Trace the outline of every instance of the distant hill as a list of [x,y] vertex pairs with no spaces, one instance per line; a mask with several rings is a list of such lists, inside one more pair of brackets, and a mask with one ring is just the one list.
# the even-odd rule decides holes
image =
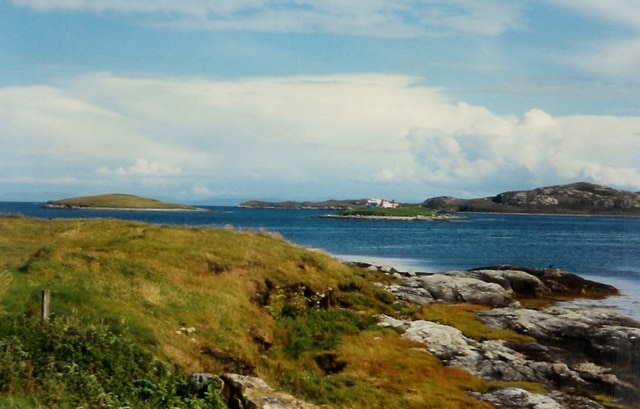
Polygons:
[[367,199],[347,199],[345,200],[330,200],[314,202],[312,201],[302,201],[304,202],[290,201],[274,202],[253,200],[244,202],[239,204],[238,207],[251,208],[265,208],[288,209],[339,209],[337,210],[346,209],[352,207],[362,207],[367,205]]
[[196,208],[188,205],[163,202],[155,199],[142,197],[128,194],[112,193],[114,194],[106,194],[91,196],[87,196],[48,201],[44,206],[48,208],[73,209],[122,209],[145,210],[199,210]]
[[640,192],[632,192],[584,182],[579,182],[571,184],[542,187],[530,190],[512,191],[504,192],[492,197],[465,199],[444,196],[427,199],[422,205],[433,210],[444,212],[487,212],[520,213],[571,214],[604,215],[627,215],[640,216]]

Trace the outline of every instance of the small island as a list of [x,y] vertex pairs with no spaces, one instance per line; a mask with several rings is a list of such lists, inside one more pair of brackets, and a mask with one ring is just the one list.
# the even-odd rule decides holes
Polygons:
[[187,205],[163,202],[156,199],[142,197],[129,194],[113,193],[90,196],[86,196],[56,200],[50,200],[44,204],[44,208],[57,209],[101,210],[136,210],[159,211],[203,211],[203,209]]
[[436,211],[449,212],[516,213],[529,214],[589,215],[630,216],[640,216],[640,192],[633,192],[585,182],[577,182],[572,184],[541,187],[529,190],[520,190],[503,192],[491,197],[463,199],[447,196],[432,197],[423,202],[421,205]]
[[345,209],[336,214],[326,215],[322,217],[335,218],[368,219],[379,220],[403,220],[426,221],[446,221],[463,219],[463,217],[438,212],[419,205],[400,205],[394,204],[390,206],[376,205],[372,205],[370,200],[369,206],[363,207],[358,207]]

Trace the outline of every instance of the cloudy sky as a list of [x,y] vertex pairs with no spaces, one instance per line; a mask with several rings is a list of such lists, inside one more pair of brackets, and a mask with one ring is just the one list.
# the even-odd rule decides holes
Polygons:
[[440,195],[467,197],[486,196],[504,191],[587,180],[628,190],[640,190],[640,1],[629,0],[201,0],[0,0],[0,200],[40,201],[80,195],[122,192],[196,204],[226,204],[248,199],[303,200],[378,197],[414,202]]

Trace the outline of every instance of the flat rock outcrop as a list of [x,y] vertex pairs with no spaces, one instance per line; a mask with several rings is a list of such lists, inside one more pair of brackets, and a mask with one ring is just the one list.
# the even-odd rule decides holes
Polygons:
[[555,298],[578,297],[598,298],[619,293],[613,287],[583,279],[575,275],[555,269],[531,269],[508,266],[493,266],[463,272],[457,271],[438,274],[406,276],[388,288],[398,299],[415,304],[471,302],[488,306],[492,309],[478,313],[480,320],[490,327],[510,330],[532,337],[537,342],[509,342],[502,340],[475,340],[465,336],[459,329],[433,322],[420,320],[403,321],[387,317],[381,317],[381,325],[402,329],[404,337],[422,343],[428,351],[440,359],[445,365],[459,367],[488,380],[540,383],[548,392],[542,395],[530,393],[518,388],[509,388],[491,392],[477,397],[491,403],[498,408],[603,408],[591,397],[598,393],[607,394],[626,404],[640,400],[640,322],[606,308],[573,309],[551,306],[536,309],[522,308],[521,301],[537,298],[551,301]]
[[521,388],[513,387],[510,387],[476,396],[480,399],[488,402],[498,409],[526,408],[531,409],[562,409],[569,408],[592,409],[603,409],[604,407],[600,404],[587,398],[578,396],[571,396],[564,394],[555,392],[548,396],[531,393]]
[[443,196],[428,199],[421,204],[433,210],[445,212],[484,212],[527,213],[572,214],[634,215],[640,215],[640,192],[625,191],[591,183],[580,182],[571,184],[542,187],[530,190],[524,190],[503,192],[491,197],[466,199]]
[[220,377],[223,383],[222,395],[225,402],[229,408],[236,409],[315,409],[319,407],[298,399],[285,392],[274,390],[261,378],[236,374],[225,374]]
[[543,269],[525,268],[506,265],[498,265],[478,268],[467,271],[456,271],[437,274],[423,274],[408,276],[399,282],[390,286],[389,290],[401,300],[419,304],[426,304],[434,302],[465,302],[493,307],[505,307],[516,303],[518,299],[530,299],[576,297],[600,298],[619,294],[617,289],[612,286],[584,279],[576,275],[553,268]]

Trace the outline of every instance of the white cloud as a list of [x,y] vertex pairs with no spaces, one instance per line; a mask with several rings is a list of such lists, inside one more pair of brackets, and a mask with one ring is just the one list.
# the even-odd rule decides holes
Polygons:
[[561,139],[560,131],[550,115],[538,110],[533,110],[526,113],[522,119],[512,118],[501,118],[491,114],[466,122],[465,127],[455,130],[446,130],[439,128],[416,128],[407,135],[416,163],[425,170],[421,173],[426,181],[442,184],[447,183],[456,184],[465,183],[470,184],[489,183],[491,179],[498,178],[504,181],[511,173],[511,177],[522,177],[525,171],[529,179],[540,173],[545,173]]
[[12,0],[13,4],[41,12],[60,10],[79,12],[93,12],[141,13],[152,17],[157,23],[169,26],[199,29],[259,31],[268,32],[325,32],[356,35],[367,35],[391,37],[400,37],[465,33],[493,36],[520,26],[520,14],[518,6],[499,0],[403,0],[393,1],[377,0],[361,1],[329,0],[320,2],[311,0],[289,1],[261,0],[237,0],[215,1],[185,0],[180,1],[162,0]]
[[604,2],[599,0],[586,0],[578,2],[571,0],[545,0],[550,4],[566,8],[574,12],[588,17],[609,27],[598,31],[599,35],[597,40],[576,46],[575,51],[569,52],[559,58],[567,62],[590,72],[633,81],[637,85],[638,72],[640,72],[640,3],[636,0],[612,0]]
[[584,14],[596,19],[610,21],[618,24],[622,24],[640,29],[640,3],[636,0],[608,0],[604,2],[600,0],[584,0],[577,2],[574,0],[546,0],[548,3],[570,9],[578,13]]
[[161,164],[156,161],[149,162],[147,159],[138,159],[135,164],[126,168],[122,167],[112,170],[106,167],[102,167],[98,169],[98,172],[103,174],[128,175],[172,175],[179,174],[182,172],[180,168]]
[[262,195],[284,198],[364,197],[392,190],[398,200],[421,200],[433,193],[488,192],[583,180],[640,190],[640,117],[614,117],[592,116],[556,117],[535,108],[519,116],[500,116],[483,107],[449,100],[441,90],[420,85],[420,79],[406,76],[362,74],[221,80],[166,78],[130,78],[99,74],[74,79],[54,88],[17,87],[0,89],[0,110],[2,158],[0,162],[1,186],[22,177],[26,186],[47,174],[53,180],[76,177],[75,185],[99,186],[108,191],[159,189],[203,197],[215,191],[247,198]]
[[214,191],[209,188],[209,187],[201,185],[196,185],[192,187],[190,194],[191,194],[198,197],[210,197],[214,195]]
[[631,39],[625,39],[607,40],[591,45],[588,50],[579,54],[568,55],[567,59],[577,65],[589,71],[615,77],[632,79],[637,82],[640,69],[640,35]]

